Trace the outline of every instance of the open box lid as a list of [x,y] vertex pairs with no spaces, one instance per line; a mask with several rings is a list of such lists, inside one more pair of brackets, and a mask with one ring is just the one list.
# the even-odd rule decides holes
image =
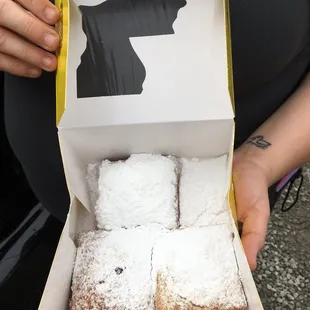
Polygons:
[[[59,0],[63,11],[62,29],[63,41],[59,56],[59,65],[57,75],[57,115],[60,143],[67,181],[70,193],[74,195],[90,210],[89,194],[85,178],[85,168],[87,164],[99,161],[104,158],[113,159],[125,158],[134,153],[154,153],[167,154],[183,157],[214,157],[232,152],[234,123],[230,52],[228,1],[220,0],[138,0],[134,1],[120,0]],[[128,36],[106,39],[111,34],[119,35],[120,27],[131,30]],[[107,52],[119,61],[105,61]],[[104,25],[100,24],[103,19],[107,20]],[[134,66],[128,69],[128,63]],[[133,2],[138,7],[132,8]]]
[[[222,0],[206,0],[136,1],[136,8],[131,7],[133,1],[97,0],[64,0],[63,5],[63,45],[60,52],[57,85],[57,114],[59,130],[77,128],[126,125],[225,120],[232,120],[234,116],[230,91],[231,65],[227,53],[230,43],[227,39],[228,23],[227,2]],[[171,7],[168,15],[162,7],[168,3]],[[143,14],[135,14],[134,9],[139,12],[143,9]]]

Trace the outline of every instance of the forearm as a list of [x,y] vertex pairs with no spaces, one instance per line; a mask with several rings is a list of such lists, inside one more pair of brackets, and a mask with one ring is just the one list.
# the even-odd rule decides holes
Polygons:
[[[296,168],[310,161],[310,76],[309,74],[299,88],[280,109],[255,131],[248,141],[237,151],[237,160],[244,158],[241,154],[245,155],[266,170],[268,184],[270,185],[277,181],[287,173]],[[264,139],[255,138],[260,136]]]

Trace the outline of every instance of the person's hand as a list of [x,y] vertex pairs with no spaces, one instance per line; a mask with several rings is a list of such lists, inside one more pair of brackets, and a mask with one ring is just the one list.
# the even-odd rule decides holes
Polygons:
[[15,75],[26,77],[40,77],[42,69],[46,71],[54,71],[57,65],[57,61],[53,52],[59,47],[59,36],[52,26],[56,24],[60,18],[60,14],[56,7],[47,0],[0,0],[0,71],[8,72]]
[[267,231],[267,227],[270,214],[270,210],[268,194],[268,183],[267,172],[260,162],[254,159],[251,155],[238,150],[234,154],[233,177],[235,194],[238,220],[243,224],[242,235],[242,242],[251,270],[255,270],[257,265],[257,255],[264,245]]

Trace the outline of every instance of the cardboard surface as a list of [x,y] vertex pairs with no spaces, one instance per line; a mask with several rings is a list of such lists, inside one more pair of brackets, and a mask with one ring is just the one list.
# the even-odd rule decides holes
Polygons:
[[[159,9],[156,19],[147,14],[145,4],[155,6],[167,0],[149,1],[83,0],[59,0],[58,5],[63,8],[62,34],[63,43],[59,53],[60,65],[57,75],[57,109],[59,137],[66,176],[72,202],[67,222],[64,229],[42,300],[40,309],[45,310],[53,309],[62,310],[68,309],[71,277],[76,249],[74,243],[77,233],[94,228],[94,218],[86,181],[86,165],[106,158],[111,160],[127,158],[131,153],[158,153],[186,157],[216,157],[225,154],[229,155],[226,184],[227,188],[227,208],[231,207],[232,216],[236,216],[231,180],[231,174],[234,138],[234,122],[231,57],[229,31],[228,1],[216,0],[177,0],[169,3],[176,3],[167,16],[159,18],[162,13]],[[250,310],[263,309],[241,245],[240,239],[236,237],[234,243],[236,257]],[[106,40],[107,33],[93,32],[88,28],[100,26],[104,16],[110,25],[112,33],[117,30],[124,36]],[[131,6],[130,2],[141,6],[138,11],[128,7],[124,10],[116,5]],[[123,11],[132,13],[126,21]],[[141,13],[139,22],[132,18]],[[128,74],[128,61],[133,67]],[[111,12],[116,15],[109,22]],[[99,57],[101,48],[105,57]],[[238,236],[235,225],[235,235]]]
[[[119,90],[120,95],[109,95],[98,97],[78,98],[77,84],[79,80],[78,69],[82,64],[81,60],[86,50],[86,38],[82,28],[82,19],[80,11],[70,2],[70,23],[69,52],[67,77],[66,109],[59,125],[59,129],[132,124],[140,124],[229,119],[233,119],[233,110],[231,105],[227,75],[226,38],[222,35],[226,32],[225,24],[221,23],[223,10],[221,1],[213,1],[193,0],[187,2],[186,6],[178,10],[178,16],[173,25],[174,34],[137,37],[129,38],[131,46],[142,63],[146,73],[137,83],[141,89],[138,94],[122,95],[128,89]],[[78,0],[78,4],[96,4],[100,1],[84,1]],[[88,49],[98,49],[94,43],[89,43]],[[131,85],[127,85],[130,91],[137,92]],[[102,40],[102,36],[98,35],[93,41]],[[124,73],[120,69],[118,74]],[[90,86],[81,84],[85,88]],[[111,46],[111,52],[115,51]],[[122,38],[119,39],[121,45]]]
[[41,310],[67,310],[71,291],[71,281],[75,257],[76,253],[76,249],[75,245],[73,241],[70,237],[69,232],[70,221],[68,217],[68,219],[63,230],[59,243],[52,266],[44,291],[39,308]]
[[96,162],[105,158],[114,159],[123,159],[134,153],[156,153],[173,155],[181,157],[216,157],[230,152],[231,147],[233,140],[233,120],[227,120],[225,121],[185,122],[153,124],[144,124],[128,126],[114,126],[79,129],[61,130],[60,135],[63,157],[65,162],[66,174],[70,190],[89,210],[90,205],[85,173],[85,168],[88,163]]
[[[135,52],[143,63],[146,73],[145,79],[141,80],[142,93],[129,96],[114,96],[91,98],[77,98],[77,69],[81,62],[81,58],[86,47],[86,38],[82,28],[82,20],[81,13],[76,5],[87,4],[87,5],[98,4],[97,0],[76,2],[64,0],[62,4],[63,10],[63,43],[60,52],[61,66],[58,70],[59,89],[67,87],[65,98],[60,92],[57,98],[57,105],[58,115],[62,115],[73,103],[74,109],[63,116],[60,128],[76,127],[91,126],[96,126],[99,114],[99,125],[108,122],[114,124],[126,122],[135,123],[140,122],[147,123],[167,120],[171,121],[184,120],[184,114],[188,120],[224,119],[233,118],[233,110],[231,104],[231,74],[227,80],[227,70],[232,66],[228,61],[226,51],[230,49],[230,44],[222,34],[228,30],[223,22],[223,0],[212,1],[194,0],[188,1],[186,5],[178,11],[178,17],[173,24],[173,34],[129,38]],[[64,60],[66,60],[68,70],[64,70]],[[70,35],[66,26],[70,23]],[[161,113],[163,119],[158,118]],[[123,119],[123,115],[127,116]]]

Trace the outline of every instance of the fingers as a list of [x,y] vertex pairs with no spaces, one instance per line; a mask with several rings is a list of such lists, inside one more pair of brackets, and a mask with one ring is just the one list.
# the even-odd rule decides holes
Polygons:
[[0,52],[10,55],[23,61],[35,67],[40,68],[46,71],[55,71],[57,64],[57,60],[55,56],[27,42],[20,37],[5,29],[0,27]]
[[23,6],[23,7],[44,22],[51,25],[54,25],[59,21],[60,17],[60,13],[58,9],[48,0],[16,0],[16,2]]
[[17,75],[23,77],[38,78],[41,74],[41,69],[35,67],[30,65],[23,61],[8,55],[0,52],[0,70],[8,72],[14,75]]
[[[18,34],[46,50],[51,51],[55,51],[58,47],[60,42],[59,37],[57,33],[54,29],[30,14],[29,14],[22,8],[11,0],[0,0],[0,26],[13,31]],[[39,0],[25,1],[28,2],[40,2]]]
[[257,255],[264,245],[267,232],[267,228],[270,212],[268,193],[268,182],[265,170],[259,165],[253,161],[251,156],[236,152],[235,154],[233,170],[233,178],[235,193],[238,220],[243,224],[241,237],[244,250],[250,266],[251,270],[255,270],[257,265]]
[[242,230],[242,242],[246,256],[248,260],[250,267],[252,271],[256,269],[257,265],[257,256],[260,251],[263,247],[265,242],[267,232],[267,228],[269,217],[269,211],[268,213],[269,207],[268,198],[267,196],[267,200],[262,201],[248,212],[244,220]]
[[41,73],[41,69],[48,71],[55,71],[57,64],[56,56],[48,52],[53,52],[58,48],[60,41],[59,37],[54,28],[50,26],[56,23],[60,19],[60,14],[56,7],[47,0],[17,0],[14,2],[11,0],[0,0],[0,70],[9,72],[15,75],[30,77],[38,77]]

